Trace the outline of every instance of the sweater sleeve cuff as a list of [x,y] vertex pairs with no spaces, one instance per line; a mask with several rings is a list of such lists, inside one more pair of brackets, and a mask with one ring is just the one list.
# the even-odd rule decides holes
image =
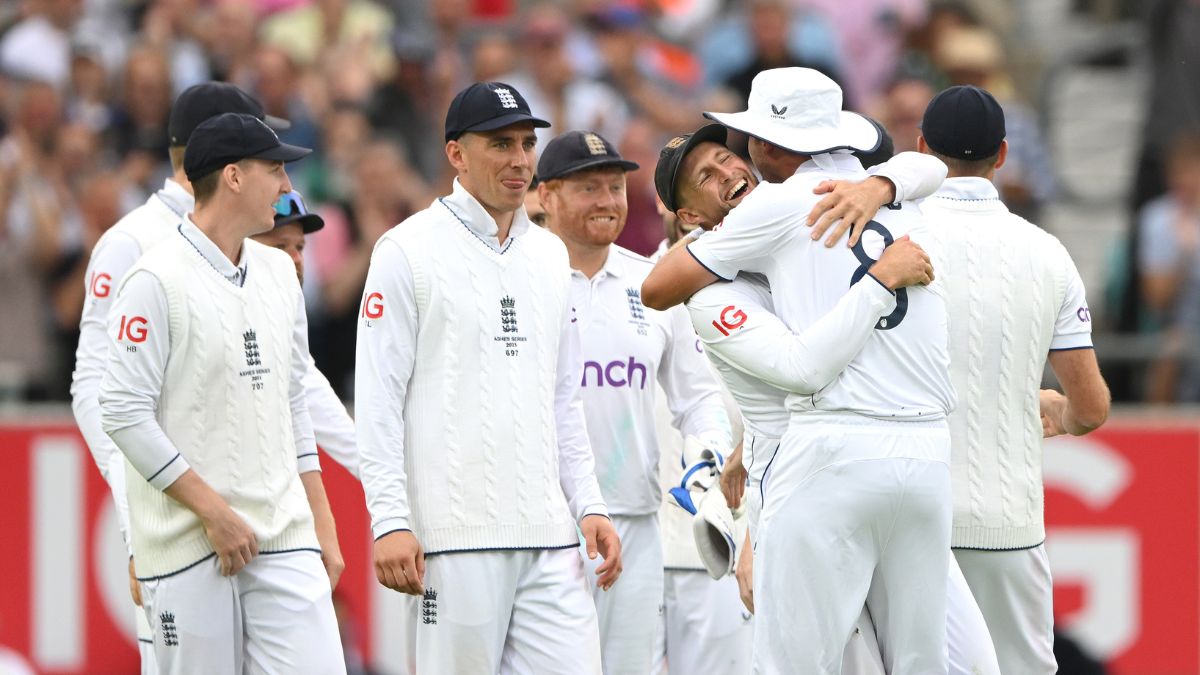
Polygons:
[[868,271],[865,275],[874,280],[881,289],[886,292],[895,297],[895,291],[889,288],[873,274]]
[[380,520],[372,525],[373,540],[377,540],[387,534],[398,531],[412,531],[408,519],[403,517],[388,517]]
[[149,484],[159,490],[165,490],[187,471],[190,467],[182,455],[179,454],[156,474],[148,479]]
[[314,451],[310,454],[306,454],[298,457],[298,473],[305,473],[315,471],[320,472],[321,468],[318,453]]
[[580,522],[586,517],[590,515],[599,515],[611,519],[606,506],[603,502],[585,507],[579,518]]

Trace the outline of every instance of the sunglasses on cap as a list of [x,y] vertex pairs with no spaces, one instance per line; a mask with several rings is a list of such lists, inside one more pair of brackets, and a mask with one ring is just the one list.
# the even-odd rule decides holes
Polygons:
[[297,191],[294,190],[282,196],[275,204],[274,209],[277,215],[283,217],[302,215],[307,215],[309,212],[306,206],[302,195]]

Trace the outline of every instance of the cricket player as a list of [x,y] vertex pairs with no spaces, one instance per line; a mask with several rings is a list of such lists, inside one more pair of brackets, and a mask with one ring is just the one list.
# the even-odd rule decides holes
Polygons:
[[134,471],[126,473],[133,551],[143,603],[154,634],[154,655],[161,673],[224,673],[288,671],[345,672],[331,596],[332,586],[322,563],[318,530],[333,528],[323,489],[303,384],[307,366],[307,327],[302,296],[294,268],[287,256],[245,238],[272,228],[275,202],[292,189],[283,165],[311,151],[283,144],[263,121],[249,114],[224,113],[198,124],[189,140],[183,166],[197,201],[170,237],[138,260],[125,276],[109,316],[110,352],[99,396],[102,425]]
[[[622,570],[620,543],[595,476],[580,396],[582,355],[570,310],[570,268],[564,244],[550,232],[530,224],[522,206],[534,169],[535,129],[549,124],[533,116],[520,92],[508,85],[489,81],[464,88],[452,101],[445,120],[446,156],[457,172],[453,191],[389,231],[376,245],[367,279],[358,334],[356,378],[357,424],[364,489],[372,519],[376,576],[386,587],[415,596],[404,640],[411,673],[601,673],[596,608],[588,592],[577,547],[581,530],[589,559],[604,558],[595,572],[597,586],[609,590]],[[606,377],[625,380],[612,368]]]
[[[168,127],[173,175],[141,206],[129,213],[103,234],[92,252],[86,275],[85,298],[72,385],[72,406],[75,418],[97,465],[112,492],[124,541],[130,547],[129,519],[124,477],[125,460],[101,426],[98,393],[108,354],[107,318],[115,293],[129,268],[147,251],[174,234],[184,215],[194,208],[191,185],[182,166],[188,140],[195,127],[208,118],[227,112],[238,112],[255,115],[277,130],[287,128],[288,122],[264,114],[260,103],[233,85],[221,82],[207,82],[187,88],[172,106]],[[357,477],[357,454],[354,447],[352,421],[314,365],[306,378],[307,396],[317,443]],[[143,675],[153,675],[152,636],[144,611],[136,605],[134,609]],[[334,583],[343,565],[333,531],[322,539],[323,559]],[[140,595],[130,548],[130,588],[136,604]]]
[[652,669],[663,589],[663,557],[658,512],[662,494],[658,473],[660,457],[654,418],[656,391],[663,388],[676,428],[724,457],[730,450],[729,425],[718,386],[696,346],[694,332],[683,307],[661,312],[645,308],[640,301],[640,285],[654,264],[646,258],[613,244],[624,228],[627,215],[626,172],[638,169],[638,164],[623,159],[609,141],[593,132],[572,131],[553,139],[543,151],[538,164],[538,196],[546,211],[546,227],[564,241],[571,265],[571,317],[580,333],[582,357],[582,397],[591,447],[596,456],[597,480],[622,543],[622,582],[606,592],[592,585],[599,621],[603,669],[606,674],[647,675]]
[[[765,672],[840,672],[843,648],[865,601],[872,615],[886,666],[893,673],[947,673],[946,605],[950,526],[949,435],[944,418],[955,402],[949,381],[945,309],[936,288],[900,288],[869,273],[883,247],[922,227],[918,210],[910,203],[879,211],[867,226],[874,239],[830,250],[815,244],[802,226],[815,197],[807,197],[816,185],[829,178],[866,177],[857,159],[844,150],[870,151],[881,141],[877,129],[863,117],[841,111],[840,88],[825,76],[806,68],[766,70],[756,77],[747,112],[710,117],[750,134],[750,154],[765,179],[786,182],[760,185],[726,216],[722,227],[665,256],[641,289],[647,306],[662,308],[682,301],[719,278],[733,279],[740,270],[766,274],[779,316],[794,332],[824,316],[854,283],[869,275],[896,295],[896,310],[882,318],[860,353],[832,384],[811,395],[788,395],[790,421],[779,450],[767,463],[762,482],[763,504],[756,546],[755,603],[759,613],[755,639],[755,669]],[[725,201],[741,196],[750,186],[743,181],[724,183],[718,173],[700,171],[683,189],[712,193]],[[932,268],[926,263],[926,281],[932,281]],[[799,564],[809,573],[793,574]]]
[[[951,414],[954,554],[983,613],[995,643],[1002,673],[1055,674],[1051,577],[1044,544],[1042,465],[1042,434],[1085,434],[1103,424],[1111,401],[1092,346],[1090,315],[1081,278],[1067,251],[1054,236],[1008,211],[991,180],[1008,156],[1003,109],[989,92],[970,86],[956,86],[937,94],[925,111],[918,148],[946,162],[950,178],[922,205],[946,258],[939,272],[947,282],[952,380],[959,394],[959,407]],[[1038,390],[1047,358],[1066,394]]]
[[[733,282],[713,284],[696,293],[687,303],[696,331],[704,341],[706,353],[742,409],[746,427],[742,456],[734,452],[722,475],[722,488],[734,506],[743,493],[735,478],[748,477],[749,487],[745,494],[752,534],[761,504],[761,477],[769,458],[776,452],[788,419],[784,403],[787,391],[810,394],[834,379],[858,351],[878,320],[862,296],[880,287],[859,282],[827,314],[796,337],[771,311],[770,289],[759,275],[741,274]],[[966,675],[996,674],[1000,672],[985,622],[956,564],[950,563],[948,623],[950,673]],[[694,213],[722,213],[726,208],[718,201],[679,189],[691,173],[701,168],[695,161],[684,163],[692,152],[723,158],[726,129],[714,123],[667,145],[661,155],[655,178],[663,202]],[[938,188],[946,168],[941,162],[925,163],[914,153],[906,153],[872,169],[899,194],[923,198]],[[883,667],[870,615],[864,608],[844,651],[842,673],[883,673]],[[840,185],[837,199],[827,198],[809,217],[819,223],[813,234],[820,239],[829,220],[823,217],[827,207],[839,214],[860,212],[858,193],[878,200],[868,181],[860,185]],[[742,550],[737,573],[746,607],[753,609],[749,540]],[[750,173],[737,157],[712,162],[711,170]],[[880,264],[888,259],[909,243],[886,248]],[[716,222],[701,219],[696,225],[703,231],[711,230]],[[750,470],[748,476],[740,466],[743,462]]]

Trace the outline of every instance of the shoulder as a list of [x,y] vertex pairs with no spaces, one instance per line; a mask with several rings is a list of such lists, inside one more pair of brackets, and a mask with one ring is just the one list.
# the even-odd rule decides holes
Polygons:
[[566,247],[558,236],[539,226],[530,224],[528,231],[522,237],[524,243],[532,248],[537,256],[546,256],[561,260],[565,262],[568,258]]
[[727,224],[732,218],[736,221],[745,219],[760,220],[778,220],[787,218],[799,213],[807,214],[815,197],[807,187],[809,182],[794,177],[782,183],[772,183],[762,182],[729,213],[726,219]]
[[[376,244],[377,250],[380,242],[387,241],[393,242],[402,248],[421,245],[429,242],[439,235],[438,230],[454,219],[448,209],[435,200],[430,206],[413,214],[386,232]],[[444,229],[441,234],[445,234]]]
[[610,255],[615,256],[622,269],[627,271],[632,275],[643,279],[647,276],[653,268],[655,263],[651,259],[614,244],[611,247]]

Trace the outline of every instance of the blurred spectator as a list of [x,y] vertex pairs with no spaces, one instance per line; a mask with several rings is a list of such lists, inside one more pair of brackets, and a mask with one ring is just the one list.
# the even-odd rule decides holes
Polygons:
[[254,86],[250,89],[263,106],[267,114],[288,120],[290,127],[277,133],[283,142],[310,148],[318,144],[318,128],[311,112],[300,94],[300,73],[288,52],[276,46],[262,46],[255,54]]
[[1141,296],[1146,324],[1166,330],[1168,346],[1152,369],[1147,383],[1148,397],[1152,402],[1168,402],[1176,400],[1200,401],[1200,363],[1180,357],[1183,346],[1196,345],[1200,334],[1200,135],[1180,137],[1172,146],[1166,169],[1169,192],[1151,201],[1141,211],[1137,223]]
[[871,105],[893,77],[907,33],[923,25],[927,16],[927,0],[859,0],[855,3],[844,0],[799,0],[799,6],[824,14],[834,27],[843,53],[847,57],[842,66],[845,97],[850,108],[864,109]]
[[81,14],[83,0],[27,0],[25,6],[28,11],[27,16],[8,31],[0,42],[0,68],[10,76],[49,83],[62,91],[69,82],[72,31]]
[[369,64],[376,77],[386,76],[391,68],[392,56],[389,41],[393,25],[392,14],[371,0],[315,0],[310,3],[277,14],[267,19],[262,25],[261,34],[264,42],[285,49],[297,63],[305,67],[313,65],[326,50],[341,46],[353,46],[358,48]]
[[871,116],[878,120],[888,131],[893,139],[896,153],[917,150],[917,138],[920,134],[919,126],[923,118],[925,110],[935,94],[933,87],[923,79],[904,77],[894,82],[884,91],[877,108],[871,111]]
[[396,63],[392,78],[376,89],[369,105],[370,122],[374,128],[402,142],[409,161],[427,181],[434,182],[447,171],[444,153],[444,121],[439,115],[436,105],[437,95],[430,81],[430,68],[434,55],[433,39],[423,34],[398,31],[394,37]]
[[534,7],[525,23],[522,43],[525,48],[525,65],[530,76],[516,75],[503,79],[515,87],[524,95],[532,110],[552,124],[549,129],[539,130],[540,139],[544,142],[556,135],[572,130],[591,130],[611,139],[621,139],[627,116],[626,104],[609,85],[576,76],[563,44],[568,32],[567,16],[556,6],[545,4]]
[[47,283],[64,253],[80,245],[79,221],[69,222],[67,211],[73,204],[70,191],[54,158],[60,123],[60,98],[51,84],[36,82],[19,87],[12,95],[15,104],[9,132],[0,143],[0,288],[0,315],[9,319],[0,322],[0,388],[16,389],[28,398],[43,399],[48,395],[54,354],[49,337],[52,333],[52,320]]
[[82,123],[98,133],[108,128],[112,119],[112,111],[109,100],[110,90],[106,71],[102,62],[94,52],[78,49],[72,55],[70,81],[65,104],[65,114],[68,119]]
[[142,17],[141,37],[145,45],[158,48],[167,54],[170,65],[173,94],[172,99],[186,89],[209,79],[210,71],[207,57],[199,39],[200,23],[197,18],[200,14],[199,0],[150,0]]
[[357,327],[358,305],[364,286],[371,253],[379,237],[413,213],[428,206],[432,202],[433,194],[412,168],[406,164],[400,150],[386,141],[363,139],[362,151],[352,156],[354,165],[347,167],[350,190],[335,208],[321,210],[327,226],[313,236],[314,266],[321,283],[320,310],[310,320],[314,357],[321,372],[326,375],[334,388],[343,398],[351,398],[353,390],[354,349],[347,347],[354,343]]
[[986,89],[996,97],[1003,107],[1009,152],[1005,165],[997,172],[994,180],[1009,210],[1037,223],[1041,209],[1052,199],[1056,191],[1056,181],[1050,158],[1034,111],[1016,98],[1014,86],[1004,69],[1004,52],[999,39],[986,28],[954,27],[942,33],[935,48],[936,65],[948,76],[951,85],[973,85]]
[[210,69],[215,79],[227,81],[245,89],[249,89],[253,57],[257,44],[257,19],[253,5],[245,0],[215,0],[212,9],[204,15],[206,19],[199,28],[209,59]]
[[132,184],[141,186],[148,191],[156,188],[171,171],[166,160],[168,144],[167,124],[173,99],[169,68],[164,54],[157,49],[144,47],[133,50],[128,57],[123,78],[121,100],[114,112],[109,132],[113,148],[124,160],[123,171]]
[[635,118],[628,124],[626,133],[618,145],[621,156],[640,165],[640,169],[627,173],[626,189],[628,205],[627,223],[616,241],[618,245],[646,256],[652,255],[656,250],[663,236],[662,221],[657,208],[657,195],[653,181],[654,170],[662,144],[652,125],[645,118]]
[[[746,67],[754,57],[755,50],[752,37],[752,29],[747,12],[740,11],[725,17],[719,17],[705,33],[697,46],[697,53],[703,64],[706,80],[711,84],[724,82]],[[790,19],[786,25],[786,47],[789,54],[801,62],[818,65],[826,72],[838,72],[841,51],[834,28],[822,14],[810,11],[797,11],[794,3],[788,3]],[[763,5],[777,4],[771,0],[764,0]]]
[[624,99],[630,114],[646,117],[660,133],[671,134],[694,130],[703,121],[698,111],[712,109],[704,99],[705,90],[696,90],[702,82],[702,73],[698,62],[689,55],[652,42],[647,33],[646,16],[640,8],[629,5],[610,5],[590,14],[586,19],[594,35],[595,43],[602,60],[602,81]]
[[1152,69],[1149,95],[1147,99],[1142,151],[1139,161],[1133,199],[1135,210],[1168,189],[1163,169],[1170,148],[1168,144],[1182,133],[1200,133],[1200,81],[1196,76],[1196,65],[1200,60],[1200,4],[1194,0],[1145,0],[1137,4],[1146,18],[1147,44],[1150,53]]
[[512,39],[507,32],[498,30],[491,30],[479,36],[475,43],[472,56],[473,80],[478,81],[495,81],[510,73],[517,67],[518,55]]
[[755,0],[751,5],[749,16],[749,28],[754,50],[752,60],[743,68],[726,79],[727,86],[738,93],[744,102],[748,99],[753,78],[761,71],[774,68],[798,66],[820,71],[840,83],[838,73],[830,61],[809,61],[801,54],[794,51],[789,43],[789,33],[792,22],[792,4],[787,0]]

